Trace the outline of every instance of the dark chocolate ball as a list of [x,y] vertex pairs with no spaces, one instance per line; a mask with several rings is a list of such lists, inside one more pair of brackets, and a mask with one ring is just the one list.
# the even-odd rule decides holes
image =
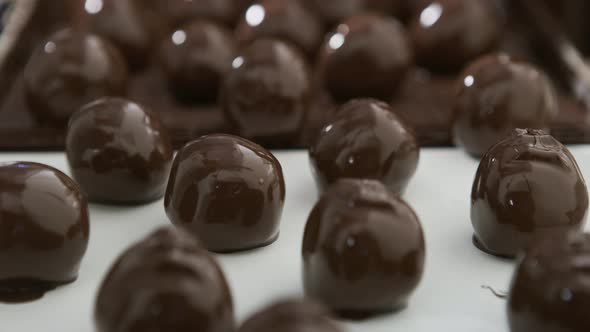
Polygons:
[[403,26],[396,19],[376,14],[363,13],[351,17],[338,26],[336,30],[328,35],[321,52],[319,69],[326,88],[336,100],[343,101],[360,97],[371,97],[389,100],[404,77],[412,62],[412,51]]
[[341,332],[342,330],[329,316],[328,312],[322,307],[311,301],[292,300],[290,301],[282,301],[272,305],[255,314],[247,320],[238,331],[243,332],[277,331],[286,332]]
[[275,38],[290,42],[302,50],[310,58],[314,58],[322,42],[323,36],[323,29],[320,20],[297,0],[261,0],[251,5],[244,13],[236,29],[236,39],[242,44],[248,44],[257,39],[262,38]]
[[279,232],[279,225],[285,198],[285,184],[281,166],[278,161],[271,153],[260,146],[241,138],[228,135],[208,135],[188,144],[178,152],[173,165],[165,200],[166,212],[173,224],[187,228],[199,237],[210,251],[219,252],[232,252],[246,250],[269,245],[277,239]]
[[551,83],[545,74],[531,65],[513,60],[507,55],[499,54],[483,57],[468,66],[460,78],[454,113],[453,128],[453,133],[456,144],[465,148],[467,152],[475,156],[481,156],[493,145],[508,135],[516,128],[524,128],[547,129],[558,112],[558,106],[556,94]]
[[411,295],[420,282],[423,272],[425,256],[425,242],[420,222],[411,208],[407,204],[385,188],[379,181],[344,179],[334,184],[321,198],[310,214],[305,230],[303,242],[303,282],[306,296],[319,301],[343,317],[355,319],[400,309],[406,306]]
[[397,194],[403,193],[417,168],[419,157],[419,146],[413,133],[392,109],[388,104],[370,99],[352,100],[340,108],[332,120],[322,130],[317,140],[310,148],[310,161],[318,187],[322,191],[340,178],[355,178],[379,180],[385,184],[388,189]]
[[253,0],[158,0],[151,0],[153,9],[167,20],[169,24],[172,28],[176,28],[182,25],[190,22],[196,19],[202,19],[211,20],[229,27],[233,26],[239,18],[246,6],[250,4]]
[[183,100],[208,101],[216,101],[221,83],[226,75],[231,70],[235,52],[231,32],[225,28],[206,21],[194,21],[172,32],[164,41],[161,48],[161,62],[173,92]]
[[405,20],[409,18],[419,10],[432,1],[433,0],[359,0],[364,4],[365,8],[375,11],[383,12],[381,13],[392,15],[398,18]]
[[124,252],[115,263],[101,285],[95,307],[96,332],[192,331],[209,332],[233,332],[235,323],[232,299],[229,288],[222,271],[212,256],[200,246],[195,238],[179,229],[161,228]]
[[54,34],[43,44],[36,49],[25,68],[24,75],[25,87],[31,110],[40,120],[56,123],[61,125],[66,123],[71,114],[87,103],[105,96],[120,96],[126,94],[127,86],[127,67],[123,57],[115,47],[107,41],[93,34],[82,34],[69,29],[60,31]]
[[221,101],[224,112],[229,123],[239,135],[256,141],[267,146],[274,146],[295,141],[300,135],[310,104],[312,87],[308,68],[300,53],[287,44],[277,40],[265,39],[260,39],[245,48],[233,62],[233,70],[228,74],[223,86]]
[[306,7],[323,21],[325,25],[332,26],[341,22],[356,13],[360,12],[364,8],[363,4],[363,0],[303,0],[302,2]]
[[126,57],[130,68],[140,68],[148,62],[154,52],[155,47],[164,34],[164,29],[163,22],[152,16],[148,10],[142,5],[140,0],[100,0],[96,1],[86,1],[85,10],[88,16],[91,29],[93,32],[108,39],[120,49]]
[[164,194],[173,156],[173,152],[169,136],[157,116],[137,104],[127,100],[118,98],[105,98],[89,104],[73,115],[69,124],[66,140],[66,153],[73,176],[87,194],[90,200],[96,202],[130,204],[149,202],[161,198]]
[[0,188],[1,194],[0,205],[0,302],[18,302],[31,300],[41,297],[44,292],[77,279],[79,267],[87,248],[89,237],[89,221],[87,200],[77,184],[63,173],[49,166],[28,162],[0,163]]
[[508,319],[511,332],[562,332],[566,331],[579,332],[590,330],[590,318],[587,309],[590,304],[590,285],[588,281],[588,271],[590,271],[590,234],[585,234],[578,232],[572,232],[564,235],[555,236],[534,241],[524,257],[519,264],[513,279],[508,302]]
[[432,70],[440,72],[455,72],[461,70],[468,62],[496,49],[502,36],[502,23],[497,6],[490,0],[436,0],[417,13],[410,23],[409,30],[413,43],[417,63]]
[[554,234],[565,231],[583,229],[586,221],[589,201],[586,183],[574,158],[567,148],[551,136],[535,130],[517,130],[509,137],[503,140],[490,149],[483,158],[477,171],[471,194],[471,220],[475,231],[474,242],[481,250],[497,256],[511,258],[527,247],[532,238],[539,235]]

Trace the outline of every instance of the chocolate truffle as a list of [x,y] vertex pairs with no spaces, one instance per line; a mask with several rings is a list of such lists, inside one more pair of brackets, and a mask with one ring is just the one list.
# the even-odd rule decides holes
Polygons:
[[180,26],[196,19],[204,19],[211,20],[229,27],[234,25],[238,19],[244,8],[252,2],[251,0],[157,0],[151,0],[151,6],[166,19],[172,28],[176,28]]
[[497,256],[512,258],[527,247],[532,238],[538,235],[553,234],[563,231],[584,229],[588,209],[588,194],[585,181],[574,158],[567,148],[551,136],[540,131],[530,130],[516,130],[513,135],[503,140],[490,149],[483,158],[477,171],[471,194],[471,220],[475,231],[474,242],[481,250]]
[[497,48],[502,35],[502,24],[498,8],[491,0],[437,0],[432,2],[413,18],[409,27],[409,31],[412,39],[417,63],[437,72],[455,72],[461,70],[470,61]]
[[59,31],[53,35],[43,44],[36,49],[25,68],[24,75],[25,87],[31,109],[39,119],[61,125],[66,124],[71,114],[87,103],[105,96],[120,96],[126,94],[127,82],[127,67],[124,59],[117,49],[107,41],[93,34],[84,34],[67,29]]
[[310,214],[305,230],[303,242],[303,283],[306,296],[319,301],[343,317],[355,319],[400,309],[406,306],[411,295],[421,280],[425,257],[425,243],[420,223],[414,212],[407,204],[385,188],[380,182],[368,180],[343,179],[334,184],[321,198]]
[[363,0],[303,0],[302,2],[306,7],[323,21],[326,25],[331,26],[341,22],[347,18],[360,11],[364,8],[363,4]]
[[232,298],[225,278],[220,268],[212,256],[198,244],[198,241],[189,234],[179,229],[162,228],[156,231],[142,241],[130,248],[119,257],[103,282],[98,294],[95,309],[95,320],[97,332],[189,331],[212,332],[233,332],[235,323]]
[[342,330],[334,321],[330,319],[328,312],[322,307],[315,303],[308,301],[292,300],[279,302],[255,314],[244,323],[238,331],[243,332],[277,331],[286,332],[341,332]]
[[0,243],[0,302],[19,302],[37,299],[45,292],[58,286],[72,282],[77,279],[79,267],[88,245],[89,233],[88,205],[86,198],[76,183],[60,171],[45,165],[28,162],[1,163],[0,166]]
[[86,1],[85,10],[89,19],[89,23],[92,31],[108,39],[112,42],[124,53],[131,68],[138,68],[144,65],[150,58],[155,44],[162,38],[164,29],[163,23],[156,18],[152,17],[140,0],[100,0],[96,1]]
[[93,202],[131,204],[148,202],[161,198],[164,194],[173,156],[173,152],[170,140],[158,117],[137,104],[121,98],[104,98],[85,106],[71,117],[66,138],[66,154],[74,178],[81,186]]
[[312,169],[320,191],[342,178],[359,178],[379,180],[385,184],[388,189],[397,194],[403,193],[417,168],[419,157],[419,146],[413,132],[387,104],[376,100],[366,99],[352,100],[341,107],[331,121],[322,130],[317,140],[310,148],[309,152]]
[[277,239],[279,232],[279,225],[285,198],[285,185],[281,165],[271,153],[258,145],[244,139],[228,135],[208,135],[188,144],[179,151],[174,162],[165,199],[166,214],[174,224],[185,227],[198,236],[210,251],[219,252],[232,252],[251,249],[268,245]]
[[453,125],[453,135],[456,144],[465,148],[468,153],[478,157],[483,155],[493,145],[508,135],[516,128],[526,128],[547,129],[553,119],[557,116],[558,108],[556,94],[549,80],[545,74],[531,65],[515,61],[505,54],[497,54],[483,57],[468,66],[459,80],[458,92],[455,105]]
[[235,53],[232,36],[230,31],[213,23],[205,21],[193,21],[193,22],[174,31],[164,40],[161,50],[161,61],[171,87],[174,93],[183,100],[206,101],[216,101],[221,83],[226,74],[231,70]]
[[403,26],[396,19],[376,14],[363,13],[351,17],[338,26],[336,30],[328,35],[320,56],[319,70],[324,82],[325,86],[334,98],[339,101],[346,101],[350,99],[361,97],[371,97],[389,100],[404,77],[412,62],[412,51]]
[[517,268],[512,284],[508,302],[508,316],[511,332],[562,332],[566,331],[579,332],[590,330],[590,317],[587,310],[590,303],[590,285],[588,281],[588,271],[590,271],[590,235],[577,232],[535,240]]
[[272,38],[281,39],[292,43],[303,51],[310,59],[314,59],[322,42],[323,36],[323,29],[320,20],[298,1],[290,0],[260,0],[249,7],[243,15],[236,29],[236,38],[242,44],[247,44],[256,39],[263,38]]
[[268,39],[261,39],[256,41],[242,51],[240,55],[233,61],[233,70],[228,74],[223,86],[221,100],[223,109],[227,120],[237,134],[249,139],[253,139],[266,146],[274,146],[291,143],[299,137],[309,108],[311,96],[311,81],[307,66],[300,53],[281,41]]

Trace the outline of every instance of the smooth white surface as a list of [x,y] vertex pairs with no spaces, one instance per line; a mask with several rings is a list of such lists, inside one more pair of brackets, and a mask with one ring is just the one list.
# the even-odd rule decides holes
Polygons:
[[[472,182],[478,162],[456,149],[423,149],[419,169],[405,196],[421,218],[427,241],[427,256],[425,278],[405,311],[358,323],[344,323],[345,330],[353,332],[423,332],[442,331],[465,332],[508,332],[505,315],[505,302],[481,286],[490,286],[499,291],[507,290],[514,265],[511,261],[500,260],[479,252],[471,244],[472,229],[469,218],[469,198]],[[91,242],[77,282],[49,293],[40,301],[19,305],[0,305],[0,332],[31,332],[44,331],[77,332],[93,331],[92,312],[95,295],[99,283],[115,258],[127,247],[157,227],[169,224],[161,201],[147,206],[126,208],[91,205]],[[307,216],[318,196],[308,166],[307,154],[303,152],[282,152],[276,154],[283,166],[287,185],[287,198],[279,241],[271,246],[247,253],[218,256],[233,291],[237,317],[240,322],[249,314],[278,299],[303,296],[300,275],[300,255],[302,235]],[[43,154],[0,154],[0,161],[24,160],[45,163],[67,172],[66,160],[61,153]],[[590,177],[590,146],[571,148],[583,172]]]

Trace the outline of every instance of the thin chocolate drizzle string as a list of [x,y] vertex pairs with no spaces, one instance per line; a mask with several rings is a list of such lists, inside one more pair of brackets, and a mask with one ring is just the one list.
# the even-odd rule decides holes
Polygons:
[[481,288],[484,289],[488,290],[495,296],[500,299],[507,299],[508,297],[508,292],[504,291],[498,291],[493,288],[493,287],[485,285],[482,285]]

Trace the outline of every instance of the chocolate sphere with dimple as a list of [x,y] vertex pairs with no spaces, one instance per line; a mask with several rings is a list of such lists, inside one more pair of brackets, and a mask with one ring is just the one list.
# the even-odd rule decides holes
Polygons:
[[419,157],[419,146],[413,132],[404,123],[388,104],[370,99],[352,100],[340,108],[332,120],[322,130],[317,140],[310,148],[310,159],[315,178],[320,191],[324,190],[331,184],[342,178],[353,178],[372,179],[381,181],[392,191],[397,194],[403,193],[417,168]]
[[66,140],[66,153],[73,176],[87,194],[90,200],[96,202],[123,204],[132,204],[149,202],[161,198],[164,194],[173,156],[171,142],[165,129],[156,116],[139,105],[127,100],[118,98],[105,98],[89,104],[73,115],[68,128]]
[[425,256],[425,242],[420,222],[411,208],[377,181],[344,179],[334,184],[321,198],[310,214],[305,230],[303,242],[303,282],[306,296],[319,301],[341,316],[354,319],[361,318],[403,308],[407,305],[410,297],[422,278]]
[[251,5],[242,16],[242,18],[236,29],[236,39],[242,44],[248,44],[257,39],[264,38],[274,38],[283,40],[291,43],[298,47],[310,58],[314,59],[322,41],[324,32],[321,23],[318,18],[311,13],[300,1],[286,0],[262,0]]
[[236,133],[243,137],[254,140],[266,146],[275,146],[294,142],[299,138],[310,104],[312,87],[308,68],[300,53],[285,43],[277,40],[261,39],[256,41],[242,51],[240,55],[233,61],[233,70],[228,74],[223,86],[221,101],[224,112],[228,121]]
[[238,331],[243,332],[277,331],[286,332],[341,332],[342,330],[334,321],[330,319],[328,312],[321,306],[312,301],[293,300],[289,301],[282,301],[272,305],[255,314],[247,320]]
[[100,6],[85,5],[91,31],[109,40],[119,48],[127,58],[128,63],[131,68],[140,68],[146,64],[150,59],[157,44],[164,34],[164,29],[163,22],[159,21],[156,17],[152,17],[146,7],[137,0],[100,0]]
[[42,45],[36,49],[25,68],[24,75],[25,87],[29,104],[32,112],[41,120],[61,125],[65,125],[72,114],[85,104],[105,96],[120,96],[126,94],[127,86],[127,67],[123,57],[115,47],[107,41],[93,34],[82,34],[69,29],[59,31],[53,35]]
[[233,332],[235,324],[232,297],[223,273],[214,258],[203,248],[193,236],[179,229],[163,228],[156,231],[124,252],[117,260],[105,278],[99,290],[94,313],[97,332],[193,331],[208,332]]
[[556,94],[551,83],[545,74],[531,65],[513,60],[506,54],[484,56],[467,67],[458,82],[459,87],[454,110],[453,133],[456,144],[466,149],[468,153],[478,157],[483,155],[488,149],[511,133],[516,128],[524,128],[547,129],[558,113],[558,106]]
[[396,19],[376,14],[362,13],[349,18],[338,26],[335,31],[328,35],[321,51],[319,67],[319,73],[327,89],[336,100],[341,101],[362,97],[371,97],[387,100],[391,99],[397,87],[404,77],[412,62],[412,51],[403,26]]
[[231,32],[225,28],[206,21],[194,21],[172,32],[164,41],[161,48],[161,62],[169,82],[172,91],[182,100],[195,101],[216,101],[221,83],[226,75],[231,70],[235,52]]
[[275,241],[279,234],[279,225],[285,198],[285,184],[281,167],[278,161],[271,153],[260,146],[239,137],[218,134],[205,136],[188,144],[178,152],[173,165],[165,200],[166,212],[173,224],[186,228],[199,237],[210,251],[219,252],[233,252],[251,249],[268,245]]
[[410,35],[413,42],[417,63],[437,72],[455,72],[461,70],[468,62],[496,49],[502,36],[502,23],[497,6],[490,0],[436,0],[423,8],[412,20],[409,26]]
[[537,240],[533,243],[520,263],[513,278],[508,303],[508,318],[511,332],[562,332],[566,331],[579,332],[590,330],[590,317],[587,310],[590,304],[590,285],[589,281],[590,261],[590,234],[584,234],[579,231]]
[[527,247],[533,237],[547,235],[553,235],[566,231],[583,229],[586,222],[589,201],[586,183],[574,158],[568,149],[551,136],[540,131],[519,129],[510,136],[492,147],[483,158],[477,171],[471,194],[471,220],[475,231],[474,242],[480,249],[494,255],[511,258]]
[[88,246],[89,234],[88,204],[85,196],[76,183],[60,171],[45,165],[27,162],[0,163],[0,302],[22,302],[36,299],[42,296],[44,292],[76,280],[80,264]]

